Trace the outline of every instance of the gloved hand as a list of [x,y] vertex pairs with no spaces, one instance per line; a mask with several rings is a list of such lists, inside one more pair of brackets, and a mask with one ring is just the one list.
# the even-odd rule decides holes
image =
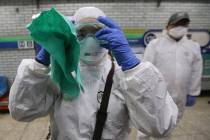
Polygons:
[[196,97],[194,96],[187,95],[186,107],[187,106],[193,106],[194,105],[196,101]]
[[106,27],[98,31],[95,35],[98,40],[104,41],[108,43],[105,43],[101,44],[101,46],[109,50],[111,50],[114,55],[116,59],[118,64],[121,66],[123,71],[130,69],[134,67],[140,63],[140,60],[136,58],[136,57],[129,46],[128,42],[120,28],[114,21],[107,17],[99,17],[97,20],[103,24],[107,26]]
[[50,62],[50,55],[45,49],[41,47],[41,48],[36,57],[35,56],[35,60],[42,64],[46,66],[49,66]]

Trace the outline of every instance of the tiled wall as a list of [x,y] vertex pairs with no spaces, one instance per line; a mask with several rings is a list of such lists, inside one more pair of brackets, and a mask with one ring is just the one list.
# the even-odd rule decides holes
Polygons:
[[191,26],[193,28],[210,28],[210,1],[206,0],[206,2],[201,0],[184,0],[185,2],[178,0],[170,0],[162,2],[158,9],[156,0],[149,0],[141,2],[136,2],[131,0],[130,2],[124,2],[119,0],[118,2],[101,2],[95,3],[86,1],[86,3],[78,0],[70,3],[65,2],[68,0],[59,0],[60,2],[51,3],[46,0],[41,0],[40,7],[38,10],[35,0],[1,0],[0,3],[0,36],[5,36],[24,35],[28,33],[25,27],[30,21],[32,15],[38,13],[40,10],[52,7],[53,6],[57,8],[60,12],[66,15],[73,15],[74,11],[80,7],[85,6],[95,6],[100,8],[109,16],[115,19],[121,26],[126,27],[151,28],[163,28],[167,20],[171,14],[177,11],[185,11],[189,12],[192,21]]
[[9,77],[10,82],[12,82],[14,80],[17,68],[20,63],[22,59],[33,58],[34,58],[34,51],[32,50],[14,50],[8,49],[10,50],[1,49],[0,52],[0,75],[4,75],[8,77]]

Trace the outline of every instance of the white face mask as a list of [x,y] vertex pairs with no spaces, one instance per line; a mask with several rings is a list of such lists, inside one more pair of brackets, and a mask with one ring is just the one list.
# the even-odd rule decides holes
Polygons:
[[97,41],[94,37],[90,36],[86,38],[80,41],[79,41],[81,49],[80,47],[80,58],[84,63],[91,64],[95,64],[101,61],[107,53],[109,51],[104,48],[100,47],[100,45],[99,41]]
[[187,35],[188,29],[187,27],[179,26],[177,27],[175,27],[169,30],[168,33],[170,35],[176,39],[179,39],[186,35]]

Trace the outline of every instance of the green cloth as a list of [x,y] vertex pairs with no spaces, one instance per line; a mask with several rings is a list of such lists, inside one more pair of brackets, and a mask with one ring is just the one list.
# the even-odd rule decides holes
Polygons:
[[81,81],[80,75],[80,71],[78,67],[80,52],[80,47],[76,37],[76,30],[73,24],[68,19],[53,8],[45,11],[42,11],[40,15],[31,22],[27,27],[30,32],[30,34],[34,40],[40,44],[50,53],[51,57],[51,76],[53,80],[57,83],[60,89],[64,94],[66,99],[72,99],[78,96],[83,88]]

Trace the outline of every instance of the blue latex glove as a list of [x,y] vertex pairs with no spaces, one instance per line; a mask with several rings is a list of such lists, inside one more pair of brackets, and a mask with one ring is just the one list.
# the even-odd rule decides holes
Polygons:
[[120,28],[114,21],[107,17],[99,17],[97,20],[106,26],[106,27],[98,31],[95,35],[97,39],[108,43],[105,43],[101,44],[101,46],[109,50],[111,50],[114,55],[116,59],[118,64],[121,66],[123,71],[130,69],[134,67],[140,63],[140,60],[136,58],[136,57],[129,46],[128,42]]
[[196,101],[196,97],[194,96],[187,95],[186,107],[187,106],[193,106],[194,105]]
[[35,60],[42,64],[46,66],[49,66],[50,62],[50,55],[45,49],[41,47],[41,50],[40,50],[35,58]]

